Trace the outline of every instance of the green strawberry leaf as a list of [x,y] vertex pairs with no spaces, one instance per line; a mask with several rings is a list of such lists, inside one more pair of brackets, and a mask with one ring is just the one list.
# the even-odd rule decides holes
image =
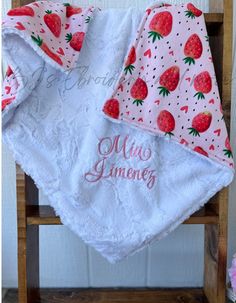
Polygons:
[[202,99],[200,100],[205,99],[205,97],[203,93],[202,92],[198,92],[193,96],[196,97],[197,97],[199,101],[200,99]]
[[224,155],[228,157],[229,158],[233,158],[233,156],[232,151],[231,151],[227,149],[222,150],[224,151]]
[[187,16],[189,18],[195,19],[195,15],[190,11],[185,11],[186,15],[184,16]]
[[66,36],[66,40],[68,44],[72,39],[72,34],[71,33],[67,33]]
[[158,89],[160,89],[159,95],[163,95],[163,97],[168,96],[170,94],[169,90],[164,87],[158,87]]
[[160,34],[156,32],[152,31],[151,31],[147,34],[149,34],[148,38],[152,38],[152,41],[154,44],[157,39],[160,40],[164,37]]
[[174,137],[174,134],[170,132],[166,132],[165,135],[165,136],[169,136],[171,138],[173,135]]
[[199,133],[196,129],[192,128],[188,128],[188,130],[190,130],[189,134],[191,134],[196,137],[199,136],[200,138],[200,134]]
[[89,16],[85,19],[85,23],[89,23],[91,21],[91,17]]
[[132,73],[135,68],[133,65],[131,65],[127,66],[124,70],[126,76],[129,72],[132,76]]
[[133,105],[134,104],[138,105],[136,106],[143,105],[144,101],[139,99],[137,99],[133,101]]
[[195,60],[194,59],[190,57],[187,57],[182,60],[186,63],[184,64],[189,64],[190,67],[191,64],[195,64]]
[[43,41],[38,34],[37,39],[35,36],[31,35],[32,40],[40,47],[42,45]]

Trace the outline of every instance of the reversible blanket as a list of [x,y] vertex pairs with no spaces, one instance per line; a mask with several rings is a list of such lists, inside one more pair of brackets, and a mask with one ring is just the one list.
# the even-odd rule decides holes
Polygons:
[[203,205],[222,188],[229,185],[234,175],[234,166],[230,144],[224,120],[203,13],[190,3],[182,5],[154,4],[144,11],[134,9],[122,10],[101,10],[94,7],[82,8],[71,5],[45,1],[39,1],[22,7],[10,10],[3,22],[3,43],[4,59],[10,64],[3,84],[2,105],[3,139],[24,171],[31,177],[48,198],[62,222],[110,261],[114,263],[136,252],[155,240],[163,238]]

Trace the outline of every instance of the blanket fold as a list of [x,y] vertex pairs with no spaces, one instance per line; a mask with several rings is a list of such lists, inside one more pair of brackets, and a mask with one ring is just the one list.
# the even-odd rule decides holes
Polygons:
[[203,13],[191,4],[187,4],[180,6],[165,5],[161,6],[157,4],[147,10],[146,15],[141,22],[137,35],[125,61],[122,72],[117,82],[115,90],[104,106],[103,111],[108,118],[145,130],[160,136],[168,136],[173,140],[198,153],[233,169],[234,165],[232,153],[223,115],[218,87]]
[[[93,7],[81,8],[66,4],[39,1],[23,7],[10,10],[3,24],[3,50],[9,66],[3,85],[2,115],[3,127],[3,140],[13,154],[16,161],[48,198],[62,222],[112,263],[122,260],[167,235],[202,206],[223,187],[229,185],[234,175],[232,153],[220,106],[220,101],[216,82],[211,81],[211,87],[205,69],[214,77],[213,65],[211,61],[202,12],[190,5],[177,5],[173,6],[157,4],[148,8],[146,12],[137,9],[121,10],[100,10]],[[204,76],[197,77],[197,84],[190,85],[195,70]],[[182,22],[191,30],[181,33],[177,25]],[[208,88],[200,89],[203,82],[208,84]],[[183,66],[190,70],[183,76]],[[189,38],[188,47],[182,49]],[[197,40],[197,55],[194,44]],[[182,87],[178,85],[182,78]],[[195,38],[196,33],[201,41]]]
[[[13,100],[18,99],[25,99],[25,93],[23,98],[16,98],[16,94],[28,89],[28,77],[25,75],[33,74],[36,83],[43,70],[43,65],[46,62],[54,68],[63,72],[75,68],[87,31],[88,25],[92,18],[95,8],[92,6],[85,9],[74,7],[67,3],[62,4],[45,1],[40,1],[18,8],[11,9],[7,14],[8,16],[3,22],[3,29],[2,33],[4,41],[3,48],[4,53],[9,66],[5,80],[4,87],[12,87],[11,91],[7,90],[3,90],[2,102],[3,118],[8,115],[8,111],[20,103]],[[30,57],[29,52],[34,53],[33,50],[37,52],[43,60],[36,58],[34,62],[31,54]],[[28,59],[25,57],[24,48],[28,46],[23,44],[27,44],[33,49],[27,52]],[[18,52],[18,56],[15,56],[15,52]],[[13,67],[17,69],[12,71]],[[20,50],[23,53],[19,54]]]

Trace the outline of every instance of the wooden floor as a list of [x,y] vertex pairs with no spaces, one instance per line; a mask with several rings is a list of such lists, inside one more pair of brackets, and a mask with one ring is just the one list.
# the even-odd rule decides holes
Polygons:
[[[137,303],[203,303],[208,303],[203,293],[202,289],[188,289],[190,290],[182,289],[171,290],[165,289],[161,290],[161,289],[102,289],[94,289],[90,290],[86,289],[75,289],[77,290],[69,289],[57,289],[56,291],[52,289],[43,289],[41,292],[41,303],[64,303],[62,302],[70,303]],[[9,290],[6,295],[3,303],[17,303],[17,290]]]
[[[40,303],[92,303],[141,303],[208,303],[203,293],[202,289],[197,289],[168,289],[99,289],[41,289],[41,299]],[[7,291],[6,295],[2,303],[17,303],[17,290],[13,289]],[[229,303],[232,301],[227,301]]]

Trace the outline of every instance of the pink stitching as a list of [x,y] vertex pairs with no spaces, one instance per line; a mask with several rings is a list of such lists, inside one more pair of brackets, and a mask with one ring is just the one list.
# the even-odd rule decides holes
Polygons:
[[[124,159],[127,160],[137,157],[142,161],[147,161],[151,158],[152,154],[152,152],[150,148],[143,149],[145,148],[141,145],[137,146],[135,146],[135,142],[134,140],[130,147],[128,145],[129,136],[127,134],[124,139],[123,141],[120,136],[121,135],[118,135],[113,138],[109,137],[107,137],[101,138],[98,144],[98,154],[105,157],[110,156],[115,153],[117,154],[121,154],[122,153]],[[105,150],[104,145],[105,143],[105,147],[107,147],[106,142],[108,145],[108,150]]]
[[103,158],[97,160],[92,169],[85,174],[85,180],[91,183],[95,183],[103,179],[114,178],[119,178],[126,179],[132,181],[141,181],[145,182],[148,188],[152,189],[155,183],[157,178],[155,174],[155,170],[150,169],[150,166],[140,169],[130,167],[124,167],[116,166],[116,163],[114,163],[109,167],[107,162],[113,155],[118,154],[122,159],[126,161],[130,159],[134,158],[140,161],[146,162],[151,158],[152,154],[152,150],[149,148],[145,148],[141,145],[142,146],[136,146],[134,140],[129,146],[129,142],[130,137],[126,135],[123,140],[120,135],[113,137],[107,137],[101,138],[98,144],[98,155]]

